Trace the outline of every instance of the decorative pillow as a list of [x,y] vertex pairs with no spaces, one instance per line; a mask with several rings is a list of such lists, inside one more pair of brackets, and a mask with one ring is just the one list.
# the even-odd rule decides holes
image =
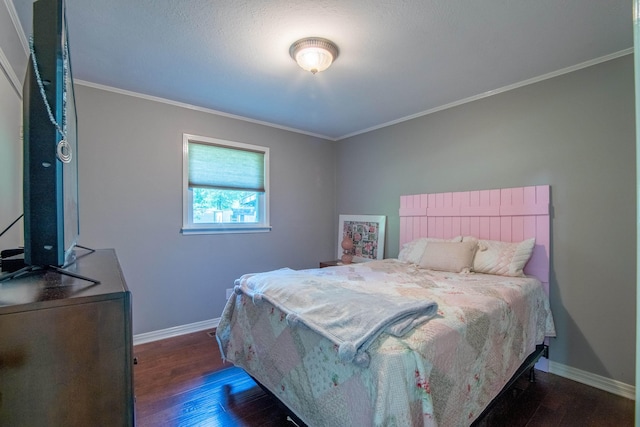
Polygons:
[[523,270],[531,256],[535,245],[535,239],[531,238],[518,243],[513,243],[489,240],[478,240],[478,249],[475,255],[473,266],[475,272],[490,274],[517,277],[525,276]]
[[426,247],[419,264],[421,268],[459,273],[464,272],[469,272],[473,264],[474,255],[476,251],[477,245],[475,242],[461,242],[457,243],[447,242],[430,242]]
[[415,239],[403,245],[403,246],[397,258],[401,261],[415,264],[419,263],[426,247],[429,242],[459,242],[462,240],[462,236],[456,236],[456,237],[449,239],[430,238],[424,237]]

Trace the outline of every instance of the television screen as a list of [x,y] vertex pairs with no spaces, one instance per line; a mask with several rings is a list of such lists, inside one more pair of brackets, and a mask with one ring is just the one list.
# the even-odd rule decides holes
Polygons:
[[76,113],[64,0],[37,0],[33,6],[33,33],[30,43],[31,54],[23,89],[24,179],[23,187],[25,238],[25,264],[35,266],[64,266],[74,261],[74,249],[79,237],[77,132]]

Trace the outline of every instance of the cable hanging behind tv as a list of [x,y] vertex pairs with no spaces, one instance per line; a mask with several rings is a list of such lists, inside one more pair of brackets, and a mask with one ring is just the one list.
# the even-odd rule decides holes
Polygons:
[[[73,259],[67,264],[60,267],[54,266],[43,266],[25,265],[24,260],[24,249],[19,248],[15,249],[3,250],[0,254],[0,260],[3,273],[0,273],[0,283],[13,279],[41,272],[51,271],[55,271],[60,274],[91,282],[98,285],[100,281],[66,270],[69,267],[76,262],[76,260],[95,252],[95,250],[81,245],[76,245],[73,251]],[[4,234],[24,216],[22,214],[0,233],[0,238]],[[75,256],[75,248],[79,248],[86,251],[80,255]]]

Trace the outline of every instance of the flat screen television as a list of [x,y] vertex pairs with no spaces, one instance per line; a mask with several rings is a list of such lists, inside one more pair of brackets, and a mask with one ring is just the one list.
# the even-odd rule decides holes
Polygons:
[[36,0],[33,5],[33,32],[30,41],[30,58],[23,88],[23,127],[24,157],[23,182],[25,264],[31,266],[44,266],[63,267],[75,261],[75,249],[79,236],[77,122],[65,6],[65,0]]

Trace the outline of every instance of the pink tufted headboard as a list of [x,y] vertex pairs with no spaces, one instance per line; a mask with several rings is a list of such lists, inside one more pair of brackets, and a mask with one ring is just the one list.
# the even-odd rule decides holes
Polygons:
[[500,241],[518,242],[535,236],[536,242],[533,254],[524,270],[528,274],[535,276],[542,282],[548,294],[550,247],[550,185],[535,186],[490,190],[424,194],[400,196],[400,248],[405,243],[419,237],[451,238],[460,235]]

